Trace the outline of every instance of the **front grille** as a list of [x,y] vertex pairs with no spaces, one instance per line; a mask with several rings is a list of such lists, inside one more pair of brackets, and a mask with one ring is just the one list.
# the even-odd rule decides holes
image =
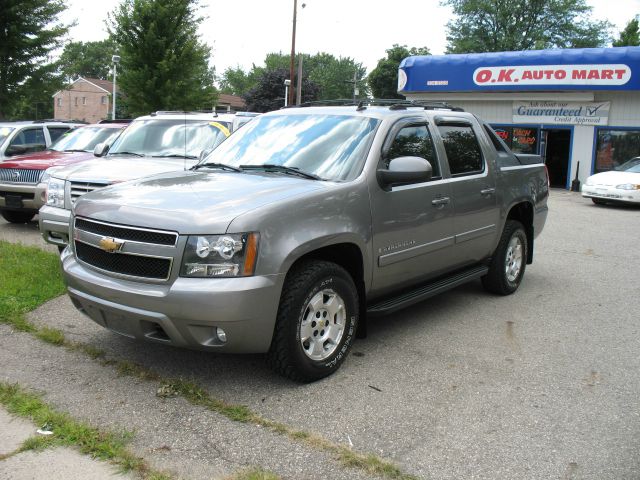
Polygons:
[[141,256],[116,253],[108,253],[96,247],[81,242],[75,241],[75,250],[77,258],[86,263],[96,268],[110,272],[137,277],[164,280],[169,277],[171,266],[171,259],[147,257]]
[[45,170],[24,169],[6,168],[0,168],[0,182],[8,183],[27,184],[37,184],[40,180]]
[[94,190],[105,187],[109,185],[108,183],[77,182],[70,182],[70,195],[72,204],[74,204],[79,197]]
[[152,244],[165,245],[172,246],[176,244],[177,238],[177,234],[173,233],[163,232],[119,226],[92,221],[80,218],[75,219],[75,228],[88,232],[100,235],[114,237],[120,239]]

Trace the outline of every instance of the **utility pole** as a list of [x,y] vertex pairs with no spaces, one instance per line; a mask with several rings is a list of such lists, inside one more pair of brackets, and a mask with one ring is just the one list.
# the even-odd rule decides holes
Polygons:
[[[293,18],[292,37],[291,51],[290,62],[290,74],[289,78],[292,82],[294,78],[294,69],[295,47],[296,30],[297,12],[297,0],[294,0]],[[293,106],[294,100],[294,89],[289,87],[288,96],[288,104]]]

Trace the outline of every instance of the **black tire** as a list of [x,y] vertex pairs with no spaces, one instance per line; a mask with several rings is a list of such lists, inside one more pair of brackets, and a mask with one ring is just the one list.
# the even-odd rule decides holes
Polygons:
[[5,220],[11,223],[27,223],[31,221],[35,215],[34,213],[23,212],[19,211],[6,210],[2,210],[1,213]]
[[595,198],[591,198],[592,202],[597,205],[604,205],[607,203],[604,200]]
[[[302,382],[311,382],[325,377],[335,372],[346,358],[354,340],[359,316],[358,307],[358,293],[352,277],[339,265],[326,261],[305,261],[293,268],[287,276],[281,297],[272,342],[267,357],[268,364],[276,372],[295,381]],[[313,300],[321,302],[323,309],[311,304]],[[315,352],[324,358],[312,358]],[[308,340],[304,335],[303,330],[309,333]],[[335,334],[341,329],[340,336]]]
[[529,249],[527,237],[524,227],[520,222],[513,220],[507,220],[500,240],[491,261],[488,274],[482,277],[482,284],[486,291],[501,295],[508,295],[514,293],[518,288],[524,275]]
[[58,245],[57,247],[60,254],[63,252],[66,247],[64,246]]

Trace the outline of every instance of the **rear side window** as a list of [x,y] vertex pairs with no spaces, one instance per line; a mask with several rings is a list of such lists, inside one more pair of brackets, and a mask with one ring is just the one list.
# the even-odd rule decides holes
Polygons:
[[432,139],[426,125],[412,125],[403,128],[399,131],[391,144],[387,158],[387,167],[389,161],[395,158],[406,156],[414,156],[426,159],[431,164],[433,173],[431,178],[437,178],[441,176],[440,170],[434,150]]
[[30,129],[25,129],[20,132],[16,136],[11,143],[13,145],[23,145],[27,146],[32,145],[38,145],[45,146],[46,142],[42,128],[32,128]]
[[70,128],[66,127],[47,127],[48,130],[51,138],[52,143],[54,142],[64,134],[70,130]]
[[484,163],[480,147],[476,136],[471,126],[461,125],[439,125],[438,128],[443,141],[448,160],[450,171],[452,176],[460,176],[481,173],[484,169]]

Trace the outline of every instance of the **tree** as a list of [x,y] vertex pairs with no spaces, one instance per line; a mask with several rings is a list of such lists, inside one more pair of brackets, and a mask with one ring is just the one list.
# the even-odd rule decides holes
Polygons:
[[559,48],[595,47],[607,45],[611,24],[606,21],[593,21],[588,18],[592,9],[586,4],[586,0],[443,0],[443,5],[451,6],[456,17],[447,24],[448,31],[447,38],[448,42],[447,53],[459,53],[513,51],[536,49]]
[[243,96],[256,86],[260,77],[264,71],[264,68],[257,67],[253,65],[252,69],[248,74],[239,66],[226,68],[220,80],[220,92],[222,93],[240,96]]
[[[355,71],[358,84],[361,92],[367,88],[363,79],[367,71],[361,64],[348,57],[341,57],[337,58],[327,53],[319,53],[315,55],[301,54],[297,55],[297,61],[303,60],[303,79],[307,78],[317,85],[319,89],[317,99],[351,98],[353,93],[353,86],[352,82]],[[261,77],[267,72],[282,70],[289,70],[290,55],[280,52],[267,54],[263,66],[253,65],[251,70],[247,74],[239,67],[226,69],[220,82],[220,92],[243,96],[256,87]],[[295,89],[298,81],[294,78],[293,84]]]
[[413,47],[410,49],[405,45],[394,44],[391,48],[386,50],[387,57],[379,60],[376,66],[368,76],[368,83],[374,98],[405,98],[397,93],[398,88],[398,69],[400,64],[403,59],[409,56],[422,55],[430,55],[428,47]]
[[116,44],[110,39],[92,42],[70,42],[66,44],[59,60],[61,72],[68,82],[80,76],[102,79],[108,79],[110,75],[112,64],[111,58],[113,54],[116,54]]
[[[257,85],[251,90],[244,97],[248,110],[258,112],[266,112],[279,109],[284,106],[284,97],[285,93],[284,80],[289,77],[289,70],[281,68],[274,70],[265,70],[259,79]],[[319,88],[314,82],[310,81],[306,75],[303,75],[302,86],[302,102],[307,102],[317,100],[318,96]]]
[[208,65],[211,50],[199,40],[197,30],[203,18],[196,15],[196,0],[124,0],[108,18],[108,29],[118,46],[121,60],[118,70],[118,84],[125,97],[124,101],[130,113],[135,116],[158,110],[191,110],[211,107],[215,99],[214,72]]
[[17,117],[24,115],[25,105],[32,103],[27,93],[40,91],[42,98],[46,98],[46,105],[52,107],[51,96],[61,85],[54,73],[58,65],[49,61],[49,54],[61,45],[62,37],[68,32],[68,27],[58,23],[58,16],[65,8],[63,0],[3,0],[0,12],[0,118]]
[[629,21],[624,30],[620,32],[618,40],[614,40],[612,44],[614,47],[633,46],[640,46],[640,32],[638,16]]

